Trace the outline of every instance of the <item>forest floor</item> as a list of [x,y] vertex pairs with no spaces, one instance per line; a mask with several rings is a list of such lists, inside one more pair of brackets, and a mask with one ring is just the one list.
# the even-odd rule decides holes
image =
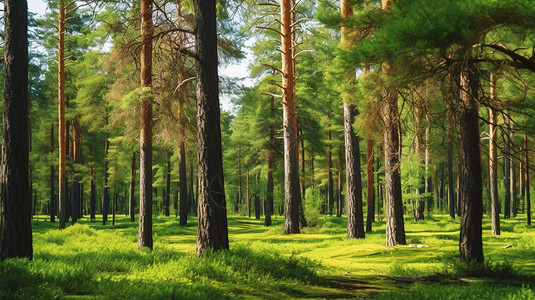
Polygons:
[[154,251],[137,251],[137,225],[123,215],[118,217],[116,225],[102,225],[100,216],[92,223],[85,216],[78,224],[59,231],[56,223],[50,223],[47,216],[35,216],[33,221],[34,261],[6,260],[0,264],[0,299],[57,298],[140,299],[219,299],[223,298],[266,299],[304,298],[313,299],[334,299],[372,297],[380,299],[535,299],[535,229],[526,225],[525,214],[501,222],[502,235],[491,236],[489,219],[485,218],[483,227],[485,266],[474,273],[458,262],[458,239],[459,221],[437,214],[427,220],[416,223],[406,217],[407,243],[415,247],[404,245],[385,247],[385,222],[376,222],[372,232],[367,234],[365,239],[346,240],[346,219],[320,215],[315,221],[316,226],[303,229],[301,234],[287,236],[283,232],[283,217],[275,216],[272,227],[263,227],[263,221],[236,215],[229,216],[229,233],[231,252],[212,253],[201,259],[195,258],[196,218],[191,216],[186,227],[179,226],[178,218],[159,216],[154,219]]

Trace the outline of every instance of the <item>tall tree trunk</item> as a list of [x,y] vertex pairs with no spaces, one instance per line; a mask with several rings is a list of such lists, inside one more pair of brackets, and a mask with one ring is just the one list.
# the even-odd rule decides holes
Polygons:
[[470,64],[462,67],[460,79],[460,99],[461,103],[460,128],[461,147],[463,154],[463,168],[461,200],[461,217],[460,240],[459,244],[460,250],[460,261],[468,263],[474,262],[483,263],[482,228],[482,188],[481,167],[480,138],[478,114],[478,89],[479,75],[475,65]]
[[[492,233],[495,235],[500,235],[500,219],[499,214],[500,204],[498,196],[498,184],[497,177],[498,163],[497,140],[497,125],[498,119],[497,112],[493,109],[489,107],[489,179],[490,187],[491,207],[492,229]],[[492,102],[495,99],[496,95],[495,95],[496,79],[495,75],[491,71],[490,76],[490,98]]]
[[366,228],[366,232],[372,232],[372,225],[375,220],[375,199],[374,178],[373,159],[374,155],[373,153],[374,141],[368,138],[366,147],[367,167],[367,215]]
[[31,214],[31,196],[28,189],[29,185],[29,157],[28,120],[28,40],[27,27],[28,19],[27,10],[27,1],[11,0],[4,0],[4,27],[5,31],[4,46],[4,100],[1,169],[0,188],[0,260],[15,257],[24,257],[32,260],[33,255]]
[[[152,194],[152,183],[153,179],[152,172],[152,124],[153,120],[152,111],[152,99],[146,96],[141,102],[141,112],[140,117],[141,121],[140,142],[140,194],[139,225],[138,248],[148,248],[152,250],[153,246],[152,227],[152,207],[153,203]],[[153,29],[152,14],[152,0],[141,0],[141,12],[142,16],[141,25],[141,87],[148,89],[152,88],[152,39]]]
[[[355,134],[352,126],[354,122],[355,112],[355,107],[352,105],[344,102],[344,126],[345,148],[346,172],[346,185],[347,195],[346,206],[348,222],[347,229],[347,238],[365,238],[362,202],[362,191],[360,157],[359,139]],[[349,4],[345,1],[341,2],[346,5]],[[343,6],[342,9],[347,8],[347,6]]]
[[528,139],[527,134],[524,134],[524,139],[525,161],[525,177],[526,199],[527,221],[527,225],[531,226],[531,208],[530,189],[530,179],[529,175],[530,171],[529,156]]
[[135,188],[136,166],[136,155],[135,150],[132,155],[131,170],[131,176],[129,194],[129,206],[130,222],[135,222],[135,211],[136,207],[135,194]]
[[197,255],[200,256],[206,249],[219,250],[229,248],[227,217],[222,160],[222,155],[218,85],[218,69],[216,14],[216,0],[194,0],[195,22],[196,50],[198,56],[197,65],[197,116],[198,138],[198,197],[199,205],[198,218]]
[[383,92],[385,102],[383,112],[383,118],[387,127],[384,134],[385,175],[386,206],[387,212],[386,246],[394,246],[398,244],[406,244],[404,225],[402,193],[401,188],[401,174],[400,170],[401,158],[401,142],[398,105],[397,102],[397,92],[394,88],[389,88]]
[[188,208],[187,174],[185,144],[185,142],[182,138],[179,145],[179,157],[178,155],[179,163],[179,193],[180,195],[179,204],[180,226],[187,226]]
[[[383,90],[383,102],[382,117],[386,127],[384,135],[385,173],[385,184],[387,213],[386,246],[394,246],[398,244],[406,244],[403,214],[404,214],[401,185],[401,173],[400,169],[401,159],[401,139],[400,116],[398,106],[398,101],[397,90],[392,87],[388,87]],[[382,71],[385,77],[387,77],[394,72],[393,68],[387,63],[383,63],[382,67]],[[392,0],[382,0],[382,9],[387,10]]]
[[59,229],[64,229],[66,221],[66,185],[65,187],[66,179],[66,132],[65,109],[65,70],[64,51],[65,15],[64,0],[59,0],[59,6],[58,29],[59,33],[58,50],[58,121],[59,151],[59,205],[58,209]]
[[299,215],[298,208],[300,199],[299,172],[297,149],[297,123],[296,110],[295,87],[295,77],[293,65],[292,46],[293,48],[292,33],[292,4],[290,0],[281,0],[281,39],[282,61],[283,112],[284,160],[284,180],[285,202],[285,234],[300,233],[299,222]]
[[[49,204],[50,222],[55,222],[55,216],[56,212],[55,205],[55,190],[54,183],[56,179],[55,176],[55,169],[54,164],[50,164],[50,199]],[[51,123],[50,134],[50,152],[53,153],[54,151],[54,125],[55,124]]]
[[[354,105],[348,102],[351,99],[344,99],[343,108],[344,133],[345,151],[346,175],[346,188],[347,192],[346,199],[346,206],[348,222],[347,229],[347,238],[365,238],[362,202],[362,187],[360,157],[360,150],[359,139],[353,129],[353,125],[357,111]],[[343,0],[340,2],[341,8],[341,15],[344,20],[353,15],[353,9],[349,0]],[[368,172],[368,193],[370,193],[370,155],[373,160],[373,141],[369,150],[370,144],[368,140],[367,146]],[[370,195],[368,195],[368,217],[366,227],[366,231],[371,231],[371,223],[373,219],[374,212],[373,207],[370,207]],[[346,26],[341,26],[341,41],[342,47],[346,48]],[[372,199],[373,197],[373,165],[371,173],[372,178],[371,181]]]
[[[270,132],[269,138],[268,149],[268,159],[267,182],[267,186],[266,201],[265,208],[266,206],[265,219],[265,226],[272,226],[271,216],[273,213],[273,194],[274,190],[273,175],[274,159],[275,155],[274,136],[274,125],[275,124],[271,123],[269,132]],[[270,117],[273,118],[275,114],[274,99],[272,95],[270,102]]]

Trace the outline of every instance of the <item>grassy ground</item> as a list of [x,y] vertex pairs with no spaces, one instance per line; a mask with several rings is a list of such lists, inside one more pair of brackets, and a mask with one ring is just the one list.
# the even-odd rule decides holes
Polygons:
[[34,217],[34,261],[8,260],[0,263],[0,299],[57,298],[149,299],[185,299],[264,298],[269,299],[302,298],[346,298],[373,297],[381,299],[535,299],[535,234],[532,228],[525,226],[525,216],[502,222],[502,236],[491,236],[489,220],[484,221],[484,247],[486,266],[477,272],[482,276],[474,277],[458,260],[458,221],[440,214],[432,219],[417,223],[406,220],[407,243],[426,245],[421,248],[403,246],[385,247],[385,222],[374,223],[374,231],[363,240],[346,240],[346,219],[320,216],[316,227],[306,228],[298,235],[283,235],[283,218],[274,217],[274,226],[265,228],[262,221],[239,216],[229,216],[231,251],[211,254],[201,259],[195,258],[196,219],[190,218],[188,227],[179,227],[177,218],[156,217],[154,227],[154,251],[137,251],[137,226],[123,216],[119,218],[115,227],[82,219],[79,224],[60,231],[43,216]]

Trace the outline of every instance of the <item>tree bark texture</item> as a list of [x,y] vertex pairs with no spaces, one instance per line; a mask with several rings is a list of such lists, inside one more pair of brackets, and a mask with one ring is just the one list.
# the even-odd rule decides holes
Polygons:
[[[152,104],[152,100],[148,97],[141,100],[141,106],[140,117],[141,121],[140,140],[140,200],[138,248],[153,248],[152,225],[152,206],[153,202],[152,195],[152,126],[153,119]],[[152,0],[141,0],[141,12],[142,16],[141,25],[141,88],[152,88],[152,35],[153,31],[152,12]]]
[[205,250],[210,249],[215,251],[229,248],[227,217],[222,160],[222,155],[218,85],[218,69],[216,15],[216,0],[194,0],[196,45],[197,59],[197,112],[198,146],[198,218],[197,255],[200,256]]
[[[394,246],[398,244],[406,244],[403,214],[404,210],[402,198],[400,165],[401,163],[401,140],[400,117],[398,103],[397,90],[393,87],[386,87],[383,91],[383,100],[382,117],[385,125],[384,140],[385,170],[385,192],[387,215],[386,246]],[[382,70],[385,77],[387,77],[394,72],[393,68],[387,63],[383,63]],[[387,10],[392,0],[382,0],[382,9]]]
[[28,87],[28,36],[27,31],[28,25],[27,2],[18,0],[4,0],[4,28],[5,32],[4,45],[4,98],[2,142],[0,192],[0,260],[16,257],[24,257],[32,260],[33,255],[31,214],[31,195],[29,189],[29,163],[28,112],[29,108]]
[[365,238],[362,202],[362,191],[360,158],[359,140],[353,130],[353,126],[355,115],[355,106],[344,102],[344,126],[345,148],[346,172],[346,192],[347,190],[346,206],[348,222],[347,229],[347,238]]
[[65,29],[65,13],[64,2],[63,0],[59,0],[59,5],[58,30],[59,34],[58,47],[58,122],[59,152],[59,182],[58,186],[59,192],[59,205],[58,209],[59,229],[64,229],[66,221],[66,139],[65,102],[65,76],[64,45],[65,41],[64,37]]
[[402,198],[400,165],[401,163],[401,142],[399,113],[397,99],[397,91],[393,88],[389,88],[384,91],[384,99],[383,118],[386,128],[384,134],[385,175],[385,192],[387,215],[386,246],[394,246],[400,244],[406,244],[404,224],[404,211]]
[[[492,234],[496,235],[500,235],[500,215],[499,217],[500,204],[498,196],[498,182],[497,178],[498,164],[497,137],[497,127],[498,117],[497,112],[493,109],[489,107],[489,180],[490,186],[491,208],[492,230]],[[495,99],[496,95],[495,95],[496,79],[494,73],[490,73],[490,97],[492,102]]]
[[460,130],[461,148],[463,153],[462,162],[463,171],[462,176],[461,209],[460,246],[460,261],[468,263],[476,262],[479,263],[483,262],[482,228],[482,188],[480,142],[480,138],[478,114],[478,88],[479,76],[478,72],[473,64],[468,64],[468,66],[463,66],[461,71],[460,80],[461,85],[460,96],[461,115],[460,116]]
[[295,76],[293,67],[292,44],[292,31],[291,14],[292,6],[290,0],[281,0],[281,27],[282,73],[282,77],[283,97],[282,101],[283,107],[283,130],[284,152],[284,180],[285,202],[285,234],[300,233],[299,222],[299,214],[298,209],[300,197],[299,174],[299,170],[297,150],[297,123],[296,110],[295,87]]

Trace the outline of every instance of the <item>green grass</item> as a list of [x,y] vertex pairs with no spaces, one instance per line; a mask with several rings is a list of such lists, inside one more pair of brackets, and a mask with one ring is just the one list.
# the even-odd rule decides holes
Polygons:
[[486,264],[475,271],[458,262],[458,221],[442,215],[416,223],[406,218],[407,243],[427,245],[422,249],[403,246],[385,247],[385,222],[374,223],[374,231],[361,240],[346,240],[346,219],[324,216],[317,217],[314,227],[304,228],[301,235],[283,235],[283,218],[274,216],[272,228],[265,228],[262,221],[234,215],[229,217],[229,235],[232,250],[210,254],[200,259],[195,256],[196,218],[190,218],[188,227],[180,227],[177,218],[157,216],[154,220],[154,251],[141,251],[137,249],[137,225],[120,215],[115,227],[83,219],[77,224],[61,231],[57,230],[57,223],[48,223],[46,215],[33,218],[34,260],[7,260],[0,263],[0,299],[98,298],[103,299],[199,299],[249,298],[281,299],[288,298],[355,298],[372,296],[385,299],[535,299],[535,234],[532,228],[525,225],[525,217],[502,221],[502,236],[491,236],[488,220],[484,221],[484,248]]

